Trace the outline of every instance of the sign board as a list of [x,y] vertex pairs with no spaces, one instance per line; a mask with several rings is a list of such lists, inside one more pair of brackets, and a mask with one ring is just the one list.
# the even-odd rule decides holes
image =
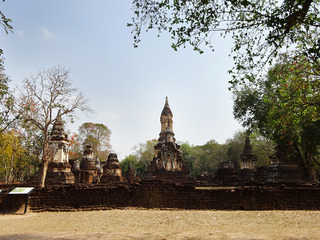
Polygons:
[[28,200],[30,195],[35,189],[35,187],[16,187],[16,188],[9,192],[5,200],[5,212],[20,212],[18,211],[22,210],[24,204],[24,213],[26,213],[28,204]]
[[16,188],[9,192],[8,194],[25,194],[30,195],[28,194],[32,193],[35,188],[33,187],[16,187]]

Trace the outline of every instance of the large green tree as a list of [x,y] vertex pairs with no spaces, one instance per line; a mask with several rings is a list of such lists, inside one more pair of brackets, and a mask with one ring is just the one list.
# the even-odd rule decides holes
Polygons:
[[[320,24],[320,0],[271,0],[267,1],[255,0],[229,0],[225,1],[209,0],[133,0],[132,7],[135,16],[132,18],[132,22],[128,24],[132,29],[134,36],[134,45],[137,46],[140,41],[140,37],[143,30],[157,29],[159,36],[162,31],[168,31],[173,39],[172,47],[176,50],[180,47],[185,47],[188,43],[197,51],[202,52],[202,45],[208,45],[213,48],[219,46],[213,46],[212,37],[217,33],[223,36],[230,34],[234,40],[234,44],[231,50],[235,61],[235,65],[232,72],[233,76],[232,84],[236,84],[241,79],[252,79],[259,74],[261,69],[277,55],[281,49],[289,47],[297,42],[305,41],[302,36],[308,31],[319,28]],[[319,58],[320,54],[319,48],[312,49]],[[319,36],[314,40],[319,42]]]
[[[316,53],[312,51],[306,55],[300,50],[308,45],[304,44],[298,46],[296,50],[280,56],[277,62],[264,78],[255,80],[256,85],[244,85],[235,92],[234,113],[236,118],[242,122],[244,126],[250,128],[257,127],[262,134],[272,139],[278,144],[287,145],[294,151],[296,160],[306,166],[309,171],[310,176],[314,176],[315,165],[320,165],[317,158],[319,147],[319,142],[317,137],[320,133],[320,113],[319,115],[320,101],[319,95],[320,89],[320,63]],[[310,45],[316,45],[310,38],[311,35],[305,35],[305,41],[310,41]]]

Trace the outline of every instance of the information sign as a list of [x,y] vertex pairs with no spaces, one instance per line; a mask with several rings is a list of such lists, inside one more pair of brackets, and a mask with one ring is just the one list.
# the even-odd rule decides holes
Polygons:
[[26,194],[28,195],[36,188],[32,187],[16,187],[16,188],[9,192],[9,194]]

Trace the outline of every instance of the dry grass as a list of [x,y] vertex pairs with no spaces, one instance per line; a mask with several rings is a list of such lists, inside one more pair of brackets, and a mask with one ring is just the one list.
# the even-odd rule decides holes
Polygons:
[[126,210],[117,210],[89,212],[60,212],[28,213],[25,215],[0,215],[0,239],[320,239],[320,211],[194,211],[172,210],[146,210],[128,209]]

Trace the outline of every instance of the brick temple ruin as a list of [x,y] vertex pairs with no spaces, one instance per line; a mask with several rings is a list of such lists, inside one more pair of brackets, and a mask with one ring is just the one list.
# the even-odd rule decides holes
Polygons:
[[[106,163],[102,164],[94,156],[91,146],[86,146],[81,163],[77,160],[68,162],[68,137],[64,130],[64,126],[61,118],[57,119],[51,132],[50,146],[54,151],[54,155],[49,165],[45,188],[37,187],[30,200],[30,209],[34,211],[57,211],[100,210],[127,207],[160,208],[205,209],[263,210],[286,209],[307,209],[320,210],[320,185],[315,183],[309,183],[305,181],[305,169],[291,162],[288,147],[277,146],[274,153],[270,158],[270,167],[257,167],[257,158],[251,146],[249,137],[246,138],[243,150],[238,163],[225,161],[213,175],[195,179],[190,178],[180,153],[180,147],[176,142],[175,135],[173,131],[173,115],[167,97],[160,118],[161,128],[157,145],[154,148],[154,157],[147,169],[145,178],[140,179],[132,166],[128,168],[127,173],[123,173],[116,153],[110,153]],[[0,185],[2,192],[0,196],[0,212],[3,207],[6,194],[15,185]],[[19,186],[38,186],[34,181],[22,184]]]
[[185,167],[181,156],[180,147],[176,142],[175,135],[173,131],[173,115],[168,102],[168,98],[166,97],[165,105],[161,113],[160,119],[161,127],[161,131],[159,135],[158,144],[154,148],[155,150],[154,157],[150,164],[148,168],[148,177],[161,179],[165,179],[182,181],[188,178],[188,172]]

